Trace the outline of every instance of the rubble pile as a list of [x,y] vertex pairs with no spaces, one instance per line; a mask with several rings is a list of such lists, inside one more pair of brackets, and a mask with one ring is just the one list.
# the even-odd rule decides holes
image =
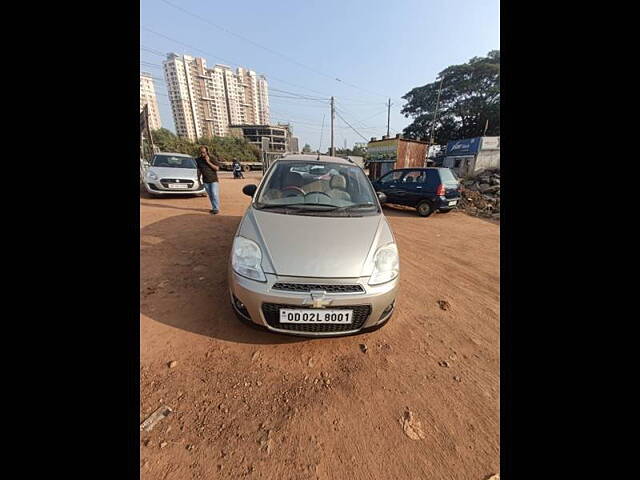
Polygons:
[[461,198],[457,209],[462,210],[471,215],[496,219],[500,218],[500,170],[485,170],[475,177],[461,180]]

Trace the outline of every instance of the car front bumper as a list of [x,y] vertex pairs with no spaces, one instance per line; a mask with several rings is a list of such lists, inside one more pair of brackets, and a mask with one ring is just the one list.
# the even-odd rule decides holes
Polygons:
[[175,189],[165,188],[162,184],[154,182],[150,182],[144,181],[144,186],[147,192],[153,194],[158,195],[162,195],[166,194],[171,195],[183,195],[188,194],[197,195],[206,194],[206,191],[203,186],[199,188],[195,186],[189,189]]
[[[345,279],[309,278],[289,277],[267,274],[267,282],[259,282],[238,275],[229,267],[230,300],[236,313],[244,319],[273,332],[299,336],[320,337],[350,335],[374,328],[385,323],[391,316],[395,308],[395,301],[399,285],[399,277],[384,284],[373,286],[367,285],[368,277]],[[366,318],[359,326],[352,328],[346,325],[340,331],[322,331],[323,328],[335,327],[335,324],[313,324],[317,331],[306,331],[291,329],[302,327],[297,324],[280,329],[274,321],[267,318],[274,309],[281,305],[290,308],[310,308],[310,292],[296,292],[273,289],[275,282],[299,284],[346,285],[360,285],[364,291],[356,293],[326,293],[324,299],[330,301],[326,308],[354,307],[355,316],[359,310]],[[244,306],[243,310],[237,306],[236,299]]]

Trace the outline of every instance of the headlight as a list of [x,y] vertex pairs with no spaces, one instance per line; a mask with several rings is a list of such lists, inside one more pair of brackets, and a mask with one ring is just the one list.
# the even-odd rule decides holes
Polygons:
[[148,174],[148,177],[153,180],[158,180],[158,176],[152,171],[151,170]]
[[391,243],[378,248],[374,257],[374,269],[369,281],[369,285],[378,285],[392,280],[398,276],[399,272],[399,260],[397,247],[395,243]]
[[232,250],[232,266],[234,271],[240,275],[257,281],[266,282],[266,278],[261,267],[261,259],[262,257],[260,247],[253,241],[243,237],[239,236],[234,239]]

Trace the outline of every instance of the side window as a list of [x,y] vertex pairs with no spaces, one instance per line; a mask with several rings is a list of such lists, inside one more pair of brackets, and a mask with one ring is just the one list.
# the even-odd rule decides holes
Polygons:
[[416,182],[420,184],[426,184],[427,182],[427,171],[423,171],[425,170],[421,171],[418,177],[416,178]]
[[394,181],[399,180],[404,172],[400,171],[394,171],[396,172],[391,172],[380,179],[380,183],[383,184],[389,183]]
[[424,182],[430,186],[435,188],[440,182],[438,171],[434,169],[429,169],[425,171],[426,177],[426,182]]
[[414,171],[410,171],[404,176],[403,181],[405,183],[415,183],[422,182],[422,171],[418,170],[412,170]]

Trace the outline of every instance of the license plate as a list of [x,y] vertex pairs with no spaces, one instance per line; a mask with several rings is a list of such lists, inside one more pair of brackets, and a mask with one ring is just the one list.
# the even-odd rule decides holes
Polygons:
[[170,188],[177,189],[187,189],[188,187],[188,185],[186,184],[168,184],[169,189]]
[[341,309],[280,309],[279,315],[281,323],[312,324],[318,323],[325,324],[349,324],[353,323],[353,310]]
[[452,201],[448,202],[449,207],[450,206],[453,206],[457,204],[457,199],[456,201]]

